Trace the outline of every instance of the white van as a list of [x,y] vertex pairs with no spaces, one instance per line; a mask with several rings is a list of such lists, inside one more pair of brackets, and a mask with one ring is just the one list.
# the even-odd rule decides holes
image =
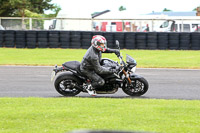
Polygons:
[[71,11],[68,9],[64,10],[61,10],[58,14],[56,18],[56,19],[51,20],[51,26],[50,24],[49,29],[60,30],[77,30],[86,31],[91,30],[92,27],[91,16],[90,14],[85,14],[84,11],[82,13],[78,8],[77,10],[73,9],[73,11]]
[[1,24],[0,26],[0,30],[5,30]]
[[[185,21],[183,22],[181,21],[167,20],[165,21],[156,27],[154,31],[161,32],[195,32],[199,31],[198,28],[200,26],[200,22],[192,21]],[[183,26],[183,30],[182,28]]]

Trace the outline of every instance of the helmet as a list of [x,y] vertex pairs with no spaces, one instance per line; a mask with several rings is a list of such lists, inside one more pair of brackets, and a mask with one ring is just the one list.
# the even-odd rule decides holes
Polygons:
[[[107,43],[106,38],[100,35],[95,35],[94,37],[93,35],[91,42],[92,46],[99,50],[100,51],[104,52],[105,51],[107,47]],[[102,45],[103,44],[105,45]]]

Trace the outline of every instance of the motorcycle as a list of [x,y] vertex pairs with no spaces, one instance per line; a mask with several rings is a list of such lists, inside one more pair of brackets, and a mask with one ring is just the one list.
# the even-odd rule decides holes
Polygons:
[[[118,57],[120,61],[120,63],[114,61],[110,59],[104,58],[101,60],[100,64],[105,67],[110,67],[114,68],[118,67],[119,69],[118,73],[111,74],[107,75],[100,75],[105,81],[105,83],[103,87],[99,88],[95,88],[97,94],[113,94],[117,92],[120,87],[122,89],[125,94],[132,96],[140,96],[144,94],[148,91],[149,85],[146,79],[143,77],[135,73],[137,62],[132,57],[127,54],[126,55],[126,63],[124,62],[123,57],[124,56],[119,55]],[[56,78],[54,82],[55,90],[56,88],[57,92],[64,96],[73,96],[77,95],[81,92],[87,93],[86,89],[91,83],[91,81],[86,77],[88,76],[83,75],[80,70],[80,62],[76,61],[70,61],[63,64],[62,63],[62,67],[57,67],[57,64],[54,69],[51,76],[51,80],[53,81],[55,76],[59,73],[60,73]],[[116,44],[119,50],[120,50],[119,43],[116,39]]]

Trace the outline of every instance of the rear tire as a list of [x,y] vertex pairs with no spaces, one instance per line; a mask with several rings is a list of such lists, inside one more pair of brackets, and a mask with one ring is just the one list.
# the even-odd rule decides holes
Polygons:
[[73,88],[73,84],[79,85],[83,84],[82,83],[78,78],[74,76],[70,73],[62,73],[64,74],[60,74],[55,80],[54,84],[55,88],[57,91],[59,93],[64,96],[73,96],[78,95],[81,91],[74,87]]
[[124,84],[122,88],[122,89],[127,95],[134,96],[140,96],[144,94],[148,91],[149,85],[146,79],[142,78],[138,79],[133,79],[132,82],[132,86],[128,86],[127,83]]

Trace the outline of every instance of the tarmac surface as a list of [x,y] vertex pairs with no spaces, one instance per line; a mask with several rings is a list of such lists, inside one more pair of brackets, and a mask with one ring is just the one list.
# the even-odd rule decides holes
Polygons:
[[[140,68],[136,70],[136,73],[141,75],[145,77],[149,83],[150,86],[148,92],[139,98],[163,99],[177,99],[196,100],[200,100],[200,70],[182,69],[148,69]],[[64,97],[58,93],[54,88],[53,82],[51,82],[50,78],[53,67],[33,66],[0,66],[0,97]],[[95,97],[122,98],[132,98],[124,93],[120,88],[117,93],[113,94],[108,94],[104,95],[100,94]],[[92,97],[85,93],[81,93],[76,97]]]

